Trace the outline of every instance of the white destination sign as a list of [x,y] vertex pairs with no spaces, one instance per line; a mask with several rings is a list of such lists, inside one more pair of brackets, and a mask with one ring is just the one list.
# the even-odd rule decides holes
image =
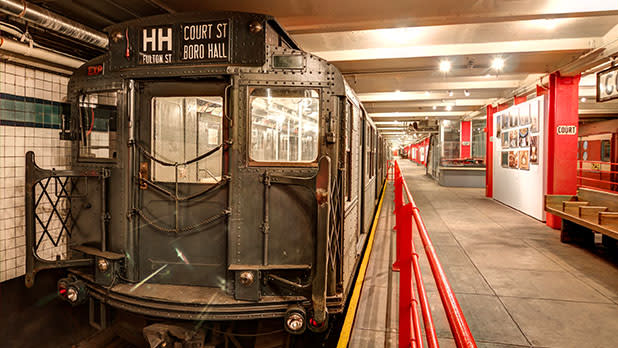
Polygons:
[[600,102],[606,101],[618,98],[618,66],[616,66],[597,73],[597,101]]
[[560,135],[573,135],[577,134],[577,127],[572,125],[561,125],[557,126],[557,134]]

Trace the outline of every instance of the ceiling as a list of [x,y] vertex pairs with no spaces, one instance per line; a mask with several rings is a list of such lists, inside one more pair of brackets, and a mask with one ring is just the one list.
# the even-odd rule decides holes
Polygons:
[[[262,1],[246,0],[228,1],[116,0],[37,0],[31,2],[98,30],[115,23],[135,18],[157,14],[190,11],[232,10],[272,14],[289,31],[302,48],[330,61],[340,69],[380,128],[395,136],[399,135],[405,121],[421,119],[449,119],[483,117],[484,107],[489,104],[508,101],[514,95],[528,92],[549,73],[557,70],[576,73],[587,69],[617,52],[613,47],[618,39],[618,2],[614,0],[444,0],[440,1],[412,0],[371,1],[361,0],[278,0]],[[583,78],[579,94],[587,99],[579,104],[581,117],[590,118],[618,117],[618,104],[594,102],[596,80],[592,78]],[[497,57],[504,59],[504,67],[500,70],[492,69],[492,61]],[[86,57],[98,54],[96,48],[83,48],[79,53]],[[450,61],[451,68],[448,74],[439,70],[440,61]],[[595,62],[590,62],[591,52],[595,54]],[[579,64],[587,58],[587,64]]]

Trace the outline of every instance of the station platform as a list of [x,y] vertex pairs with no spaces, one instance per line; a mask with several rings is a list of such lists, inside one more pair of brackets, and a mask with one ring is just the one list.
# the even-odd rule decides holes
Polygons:
[[[537,220],[484,196],[484,189],[443,187],[424,174],[426,169],[403,159],[398,161],[411,193],[420,211],[441,263],[458,300],[478,347],[618,347],[618,263],[607,256],[574,244],[560,243],[559,233]],[[395,222],[393,185],[389,182],[380,214],[372,251],[348,348],[377,347],[397,348],[399,273],[391,271],[396,251],[395,247],[396,233],[393,229]],[[455,347],[451,332],[418,233],[414,237],[440,347]]]

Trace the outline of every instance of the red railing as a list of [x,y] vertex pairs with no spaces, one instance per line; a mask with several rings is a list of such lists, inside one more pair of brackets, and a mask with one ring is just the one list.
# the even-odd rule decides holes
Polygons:
[[[399,348],[422,348],[423,346],[416,298],[413,289],[412,275],[414,275],[414,281],[419,299],[420,307],[424,325],[427,344],[429,348],[439,347],[431,312],[421,274],[418,255],[415,248],[412,233],[414,226],[420,235],[431,269],[457,348],[476,348],[476,344],[468,326],[462,311],[449,283],[435,251],[422,218],[403,177],[397,161],[394,161],[393,169],[394,173],[395,206],[397,238],[396,260],[392,269],[400,272],[399,329]],[[407,199],[408,204],[404,204],[404,192]]]
[[614,193],[618,193],[618,163],[605,162],[601,161],[594,161],[578,160],[577,177],[577,186],[580,187],[589,188]]

